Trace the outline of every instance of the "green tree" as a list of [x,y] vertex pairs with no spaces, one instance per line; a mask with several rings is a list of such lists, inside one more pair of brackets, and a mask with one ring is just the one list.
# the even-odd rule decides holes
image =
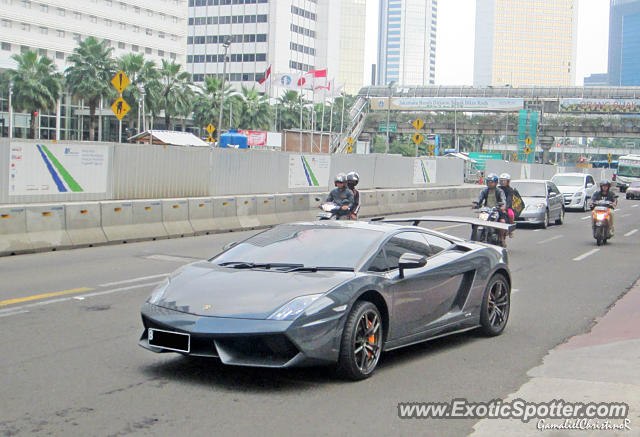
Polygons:
[[260,92],[255,87],[249,88],[242,85],[242,90],[238,100],[240,103],[240,115],[236,120],[236,126],[241,129],[254,130],[265,130],[269,129],[271,118],[271,108],[269,104],[268,98],[265,94]]
[[152,97],[151,101],[151,105],[154,115],[159,115],[161,111],[164,111],[165,127],[167,130],[171,130],[171,117],[178,115],[178,101],[185,98],[190,78],[190,74],[185,71],[181,71],[182,66],[174,62],[169,62],[163,59],[160,69],[158,70],[159,76],[150,87]]
[[110,82],[116,71],[116,62],[111,56],[113,48],[107,46],[106,41],[100,41],[94,37],[89,37],[79,43],[68,60],[71,64],[65,71],[67,87],[72,94],[88,102],[90,115],[89,136],[91,141],[95,141],[96,108],[100,102],[101,98],[114,97],[116,92],[111,86]]
[[194,102],[193,115],[194,123],[200,127],[204,127],[211,123],[218,129],[217,123],[219,115],[220,105],[220,101],[228,101],[232,94],[232,90],[231,86],[227,81],[223,89],[222,84],[222,80],[215,77],[205,77],[205,83],[200,88],[200,94],[195,97]]
[[290,129],[299,128],[300,122],[300,96],[297,91],[289,90],[277,99],[278,125],[275,129],[280,131]]
[[118,58],[117,63],[120,70],[124,71],[131,81],[131,83],[126,89],[123,94],[124,100],[128,102],[132,108],[130,114],[128,121],[129,128],[133,127],[134,120],[138,118],[138,103],[141,102],[143,91],[145,96],[145,105],[151,108],[151,93],[150,86],[160,77],[154,61],[145,60],[143,54],[128,53]]
[[51,110],[56,106],[62,87],[62,76],[56,72],[56,68],[52,60],[43,56],[39,57],[35,51],[27,51],[21,54],[17,54],[12,57],[18,64],[16,69],[10,70],[5,74],[5,80],[11,81],[13,98],[12,105],[16,111],[27,111],[31,114],[29,138],[35,138],[36,111]]

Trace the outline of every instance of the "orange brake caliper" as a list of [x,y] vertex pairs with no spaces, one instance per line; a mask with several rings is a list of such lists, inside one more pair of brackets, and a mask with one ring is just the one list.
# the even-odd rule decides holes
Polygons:
[[[375,335],[373,334],[368,337],[368,341],[370,344],[374,344],[375,342]],[[370,328],[371,328],[372,324],[371,320],[367,322],[367,327]],[[371,358],[372,354],[371,352],[367,350],[368,358]]]

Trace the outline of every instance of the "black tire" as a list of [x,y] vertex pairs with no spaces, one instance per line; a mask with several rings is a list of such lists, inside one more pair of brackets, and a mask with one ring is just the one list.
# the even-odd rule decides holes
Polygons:
[[584,212],[588,211],[589,207],[589,203],[587,198],[585,195],[584,205],[583,203],[582,211]]
[[543,221],[542,226],[541,224],[542,229],[547,229],[549,225],[549,213],[548,208],[545,212],[544,220]]
[[382,351],[383,339],[383,326],[381,314],[376,305],[367,301],[357,301],[353,307],[347,318],[342,335],[340,351],[337,366],[337,373],[344,378],[355,381],[365,379],[372,375],[376,368]]
[[506,326],[508,320],[510,309],[510,285],[506,278],[501,274],[496,274],[491,279],[487,285],[483,297],[480,316],[481,331],[488,336],[496,336],[501,334]]
[[562,225],[564,221],[565,210],[562,206],[560,214],[558,219],[555,220],[555,224],[558,225]]

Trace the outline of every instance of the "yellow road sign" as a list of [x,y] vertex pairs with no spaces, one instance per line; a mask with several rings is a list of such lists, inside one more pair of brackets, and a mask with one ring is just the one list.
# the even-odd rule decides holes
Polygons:
[[518,153],[517,152],[513,152],[512,154],[513,158],[517,158]]
[[413,135],[411,139],[417,145],[423,142],[424,141],[424,137],[421,134],[417,133]]
[[413,127],[417,130],[419,130],[423,128],[424,126],[424,122],[419,118],[417,118],[412,124]]
[[434,156],[435,155],[434,152],[430,152],[429,155],[430,156]]
[[351,145],[352,144],[355,142],[354,138],[350,137],[347,139],[347,143]]
[[435,150],[435,145],[431,144],[428,147],[428,148],[430,152],[434,152]]
[[117,90],[119,94],[122,94],[123,92],[127,87],[129,85],[130,81],[126,74],[121,70],[112,78],[111,83],[116,90]]
[[531,138],[529,137],[528,136],[525,140],[525,144],[528,146],[532,144],[533,142]]
[[352,153],[354,149],[352,146],[348,146],[346,149],[346,150],[348,153]]
[[215,139],[211,136],[209,136],[206,141],[210,143],[216,142],[215,141]]
[[121,97],[120,97],[112,104],[111,109],[117,118],[120,120],[128,113],[131,108],[130,107],[125,100]]
[[209,124],[206,128],[207,132],[211,135],[215,131],[215,127],[211,124]]
[[608,158],[608,163],[611,164],[612,163],[612,159],[610,158]]
[[533,151],[532,150],[531,148],[527,146],[523,150],[524,153],[528,155],[529,154]]
[[609,158],[612,158],[613,155],[611,154],[607,154],[608,159]]

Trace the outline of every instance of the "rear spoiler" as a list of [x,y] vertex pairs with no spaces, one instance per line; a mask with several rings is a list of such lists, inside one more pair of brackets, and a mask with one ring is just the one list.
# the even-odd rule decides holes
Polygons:
[[477,218],[472,218],[449,216],[427,216],[425,217],[388,218],[380,217],[371,219],[372,222],[395,223],[406,223],[411,222],[413,226],[419,226],[421,222],[442,222],[466,224],[472,225],[472,241],[476,241],[476,235],[478,227],[492,228],[509,232],[514,231],[517,225],[498,222],[492,222],[481,220]]

